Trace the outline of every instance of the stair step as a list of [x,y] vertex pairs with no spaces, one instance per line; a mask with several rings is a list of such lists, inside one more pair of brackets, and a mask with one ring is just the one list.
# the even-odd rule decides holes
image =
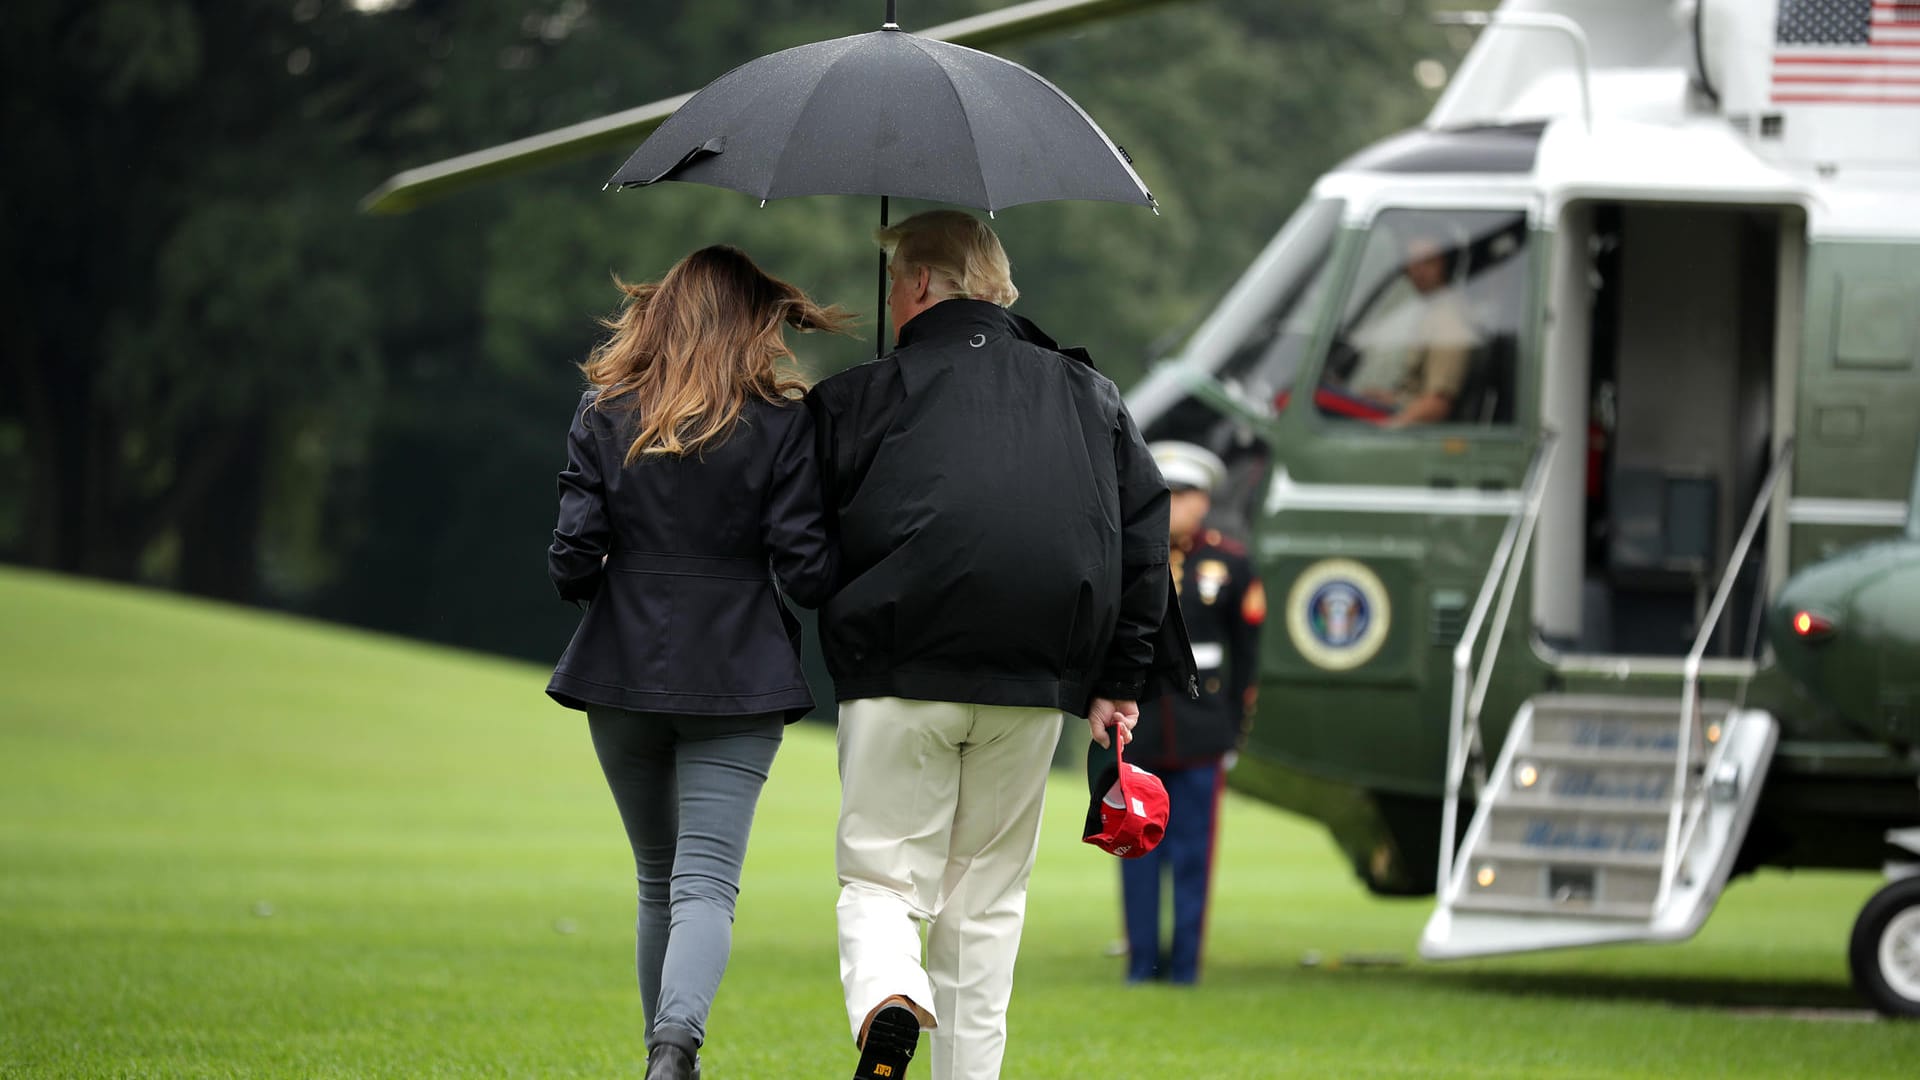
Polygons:
[[1596,752],[1627,751],[1664,755],[1670,758],[1679,752],[1677,722],[1664,719],[1653,721],[1643,718],[1624,719],[1616,723],[1591,719],[1560,718],[1536,721],[1529,746]]
[[1495,896],[1467,896],[1461,898],[1453,905],[1456,910],[1531,915],[1566,918],[1577,917],[1629,921],[1648,921],[1652,914],[1652,904],[1613,902],[1575,901],[1558,902],[1544,898],[1539,899]]
[[1677,758],[1677,750],[1663,750],[1595,747],[1566,744],[1534,744],[1517,750],[1515,756],[1516,764],[1530,762],[1537,764],[1570,764],[1604,766],[1610,765],[1672,768]]
[[[1542,695],[1532,700],[1532,738],[1543,750],[1548,747],[1657,754],[1671,757],[1679,752],[1680,703],[1673,698],[1611,697],[1592,695]],[[1731,702],[1702,700],[1699,705],[1703,725],[1720,724],[1731,711]],[[1696,752],[1700,747],[1700,728],[1692,736]]]
[[[1678,697],[1658,696],[1611,696],[1600,694],[1548,694],[1535,695],[1529,702],[1536,718],[1551,717],[1606,715],[1636,718],[1667,717],[1677,720],[1679,713]],[[1702,716],[1708,719],[1721,719],[1734,708],[1732,702],[1703,697],[1698,703]]]
[[[1762,710],[1731,710],[1726,702],[1701,702],[1703,721],[1682,732],[1680,703],[1676,699],[1540,695],[1519,710],[1489,785],[1480,793],[1464,842],[1453,854],[1438,906],[1422,937],[1421,955],[1435,960],[1640,940],[1680,940],[1694,932],[1718,898],[1738,854],[1779,737],[1778,721]],[[1682,810],[1700,813],[1698,828],[1676,867],[1664,862],[1675,814]],[[1736,801],[1713,795],[1707,763],[1723,761],[1741,775]],[[1693,756],[1687,775],[1675,777],[1682,753]]]
[[1671,769],[1662,767],[1567,764],[1541,766],[1521,761],[1508,776],[1504,795],[1508,798],[1538,799],[1559,802],[1583,800],[1630,806],[1667,806],[1674,786]]
[[1579,814],[1603,817],[1663,818],[1669,815],[1672,804],[1671,798],[1644,801],[1604,798],[1556,798],[1509,793],[1499,798],[1487,807],[1494,814],[1509,812],[1570,814]]
[[1566,851],[1592,854],[1631,855],[1658,854],[1665,849],[1669,822],[1666,816],[1640,815],[1599,817],[1589,815],[1520,814],[1500,814],[1489,819],[1475,846],[1481,850],[1490,845],[1534,852]]
[[1625,853],[1595,849],[1561,848],[1490,842],[1479,846],[1471,855],[1471,859],[1521,863],[1588,866],[1657,871],[1661,869],[1663,860],[1660,852],[1642,853]]

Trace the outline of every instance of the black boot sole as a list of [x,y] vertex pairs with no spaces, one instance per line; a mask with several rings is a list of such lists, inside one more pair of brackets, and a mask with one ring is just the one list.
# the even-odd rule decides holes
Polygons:
[[880,1010],[870,1024],[853,1080],[902,1080],[916,1049],[921,1030],[919,1022],[911,1010],[894,1004]]
[[646,1077],[650,1080],[657,1077],[667,1080],[699,1080],[700,1073],[697,1055],[688,1055],[682,1051],[657,1046],[649,1055]]

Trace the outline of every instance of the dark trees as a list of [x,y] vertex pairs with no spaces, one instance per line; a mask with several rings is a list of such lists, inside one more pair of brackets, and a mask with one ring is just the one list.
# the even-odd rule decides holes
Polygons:
[[[690,3],[528,0],[12,0],[0,36],[0,251],[0,559],[314,612],[420,636],[546,657],[559,647],[569,616],[550,600],[542,571],[561,433],[579,381],[572,369],[616,299],[609,273],[644,279],[701,243],[738,242],[775,271],[872,318],[871,199],[796,200],[761,208],[733,194],[678,185],[611,196],[598,190],[615,160],[581,162],[469,192],[396,220],[360,216],[357,199],[394,171],[691,89],[758,53],[869,27],[834,0]],[[1128,148],[1167,210],[1162,218],[1128,208],[1071,204],[1020,208],[1000,216],[1028,313],[1065,340],[1087,344],[1124,386],[1143,370],[1148,347],[1200,316],[1290,211],[1315,174],[1371,138],[1417,120],[1430,99],[1410,78],[1416,59],[1458,55],[1426,24],[1420,3],[1281,0],[1254,8],[1199,0],[1004,51],[1068,89]],[[910,28],[997,6],[984,0],[902,3]],[[808,361],[823,372],[868,355],[860,343],[809,341]]]

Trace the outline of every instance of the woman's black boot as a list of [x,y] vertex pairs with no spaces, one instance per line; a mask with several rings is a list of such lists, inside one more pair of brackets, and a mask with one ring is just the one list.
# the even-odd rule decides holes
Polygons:
[[697,1075],[694,1057],[681,1047],[666,1043],[657,1043],[650,1049],[645,1080],[692,1080]]

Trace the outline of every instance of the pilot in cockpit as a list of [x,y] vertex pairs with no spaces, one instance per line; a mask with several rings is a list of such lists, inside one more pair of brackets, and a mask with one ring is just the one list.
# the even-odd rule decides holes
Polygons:
[[1467,316],[1467,308],[1454,280],[1460,251],[1429,231],[1407,236],[1400,281],[1387,286],[1350,330],[1347,340],[1359,358],[1346,382],[1347,392],[1384,410],[1377,422],[1385,428],[1448,421],[1467,381],[1471,354],[1480,341]]

